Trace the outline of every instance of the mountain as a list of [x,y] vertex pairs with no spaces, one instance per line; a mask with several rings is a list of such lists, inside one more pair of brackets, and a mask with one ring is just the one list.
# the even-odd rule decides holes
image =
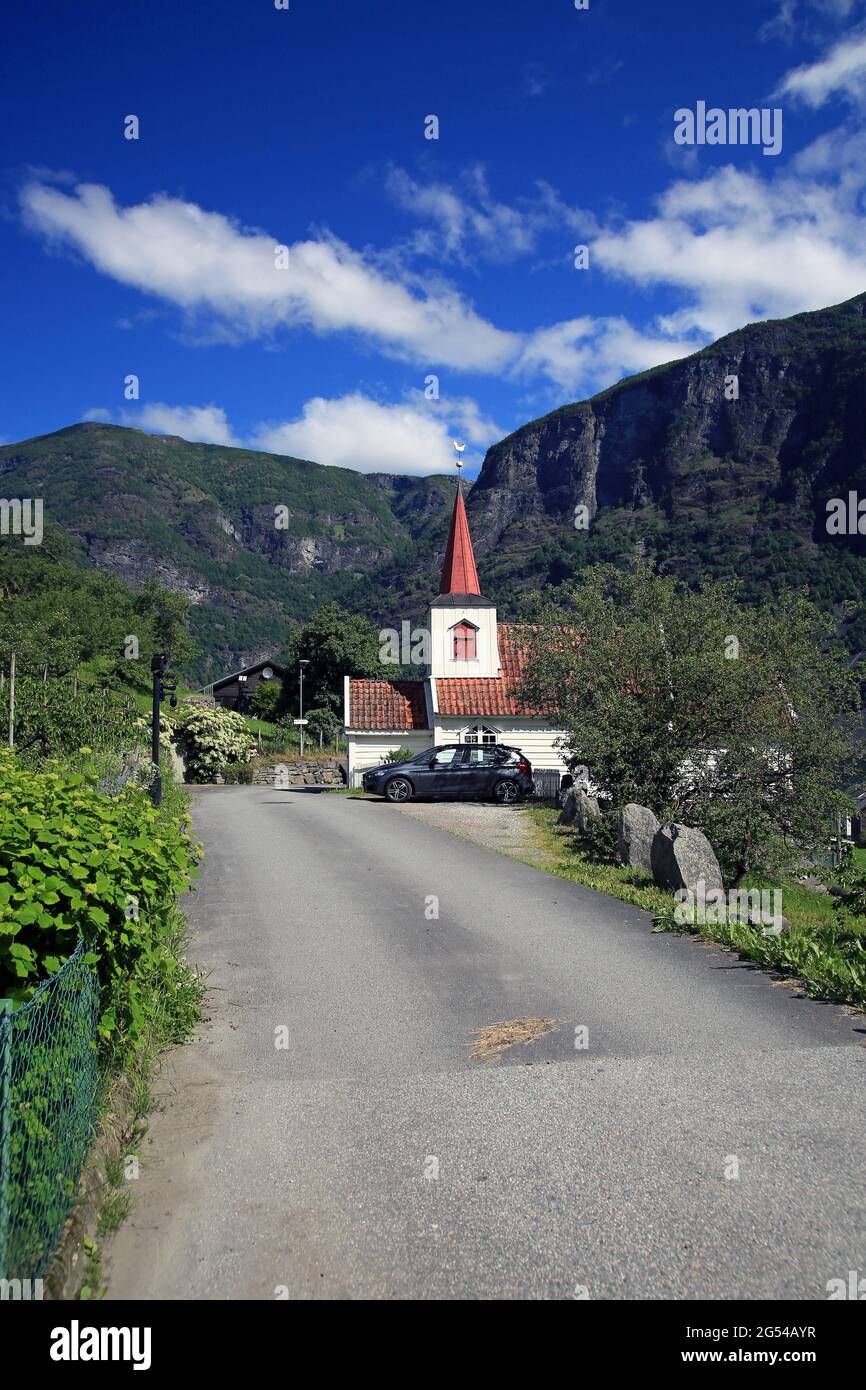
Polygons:
[[201,444],[110,425],[84,423],[0,449],[0,490],[8,496],[44,498],[45,518],[76,539],[79,563],[115,573],[133,587],[151,575],[190,599],[193,630],[203,649],[202,660],[192,675],[203,682],[282,648],[290,621],[307,619],[322,604],[334,598],[352,607],[374,612],[378,595],[383,618],[388,615],[386,570],[424,573],[430,566],[429,554],[445,527],[455,483],[445,477],[407,478],[364,474],[288,457]]
[[[741,576],[747,598],[772,591],[780,584],[807,584],[827,606],[866,598],[866,534],[828,536],[827,501],[856,492],[866,501],[866,294],[834,308],[746,326],[692,356],[627,379],[586,401],[568,405],[520,429],[490,449],[469,502],[470,525],[481,559],[482,585],[494,598],[548,582],[558,583],[589,561],[623,558],[637,548],[688,581],[707,574]],[[866,615],[862,610],[851,632],[852,644],[866,647]],[[582,505],[591,520],[587,530],[575,528],[575,508]]]
[[[847,633],[853,650],[866,650],[866,535],[827,535],[827,501],[855,492],[866,499],[866,294],[833,308],[747,326],[688,358],[653,369],[524,426],[490,449],[467,503],[483,589],[509,615],[524,589],[561,581],[589,562],[628,559],[639,550],[690,582],[702,575],[739,574],[749,599],[786,584],[806,584],[828,608],[852,601],[861,605]],[[196,443],[90,422],[0,449],[0,486],[6,496],[44,497],[47,517],[75,539],[80,563],[113,572],[134,585],[149,574],[188,595],[203,657],[193,675],[202,681],[281,649],[289,620],[303,620],[331,598],[388,626],[421,616],[436,586],[454,487],[454,478],[367,475],[282,456]],[[586,508],[587,529],[575,527],[575,508]]]

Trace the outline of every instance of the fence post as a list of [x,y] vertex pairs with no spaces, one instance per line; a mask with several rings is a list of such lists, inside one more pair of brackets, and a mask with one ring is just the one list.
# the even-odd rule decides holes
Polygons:
[[11,1270],[7,1269],[7,1254],[9,1231],[10,1203],[11,1117],[11,1028],[12,1000],[0,997],[0,1278],[11,1278]]

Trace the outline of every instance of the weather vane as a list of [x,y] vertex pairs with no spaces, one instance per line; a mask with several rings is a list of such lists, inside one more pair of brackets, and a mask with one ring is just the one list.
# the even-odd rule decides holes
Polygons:
[[465,443],[457,440],[452,440],[452,444],[457,454],[455,461],[455,464],[458,471],[458,475],[463,466],[462,454],[466,447]]

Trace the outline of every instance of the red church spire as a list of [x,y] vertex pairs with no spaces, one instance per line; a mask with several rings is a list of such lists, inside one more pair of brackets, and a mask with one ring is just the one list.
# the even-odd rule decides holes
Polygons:
[[459,481],[440,585],[440,594],[462,594],[479,596],[480,592],[477,572],[461,488]]

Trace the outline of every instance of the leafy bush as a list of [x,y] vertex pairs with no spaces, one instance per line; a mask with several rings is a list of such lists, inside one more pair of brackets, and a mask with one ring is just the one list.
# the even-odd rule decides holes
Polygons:
[[[189,782],[200,783],[209,782],[214,774],[223,773],[232,764],[249,762],[255,750],[255,741],[248,732],[245,720],[239,713],[216,706],[187,705],[173,711],[162,709],[160,713],[160,744],[167,750],[175,740],[179,742],[186,760],[186,775]],[[143,734],[149,738],[150,720],[141,717],[137,722]]]
[[54,679],[46,682],[23,676],[16,684],[15,743],[20,755],[31,762],[72,754],[85,744],[97,749],[114,748],[134,741],[135,711],[130,699],[111,691],[80,687],[74,695],[72,681]]
[[701,828],[714,846],[726,879],[739,880],[778,857],[780,844],[805,848],[822,845],[836,814],[849,804],[840,791],[861,764],[858,677],[836,635],[838,623],[798,593],[784,592],[758,607],[746,607],[736,581],[707,583],[693,591],[643,562],[626,572],[609,565],[583,569],[575,581],[530,597],[518,641],[527,649],[528,665],[519,690],[529,707],[544,712],[550,723],[565,731],[563,746],[571,770],[584,763],[617,808],[631,802],[651,807],[661,820],[671,819]]
[[189,706],[182,710],[176,722],[176,728],[181,737],[186,755],[187,777],[190,782],[208,782],[215,773],[222,772],[232,763],[246,763],[251,759],[256,744],[247,731],[243,717],[239,713],[214,706]]
[[575,834],[589,855],[595,862],[611,864],[617,862],[617,817],[609,813],[587,819],[586,831],[575,830]]
[[227,784],[251,784],[253,781],[254,770],[252,765],[245,763],[231,763],[225,767],[223,771],[224,779]]
[[262,681],[258,683],[250,704],[250,713],[268,721],[274,721],[281,696],[281,686],[277,681]]
[[307,722],[305,745],[308,740],[321,738],[326,743],[330,743],[339,728],[339,721],[333,711],[328,708],[312,708],[304,712]]
[[141,1022],[139,979],[173,975],[181,967],[167,944],[167,933],[177,894],[188,889],[196,855],[186,814],[169,820],[152,807],[144,791],[129,787],[113,798],[98,794],[94,774],[75,773],[59,767],[38,772],[25,768],[13,754],[0,754],[0,992],[21,1001],[30,997],[42,979],[58,970],[82,936],[88,947],[87,961],[97,967],[103,991],[100,1031],[107,1038],[118,1026],[136,1030]]
[[399,748],[390,750],[383,759],[383,764],[398,763],[409,759],[412,755],[412,750],[407,747],[401,747]]

